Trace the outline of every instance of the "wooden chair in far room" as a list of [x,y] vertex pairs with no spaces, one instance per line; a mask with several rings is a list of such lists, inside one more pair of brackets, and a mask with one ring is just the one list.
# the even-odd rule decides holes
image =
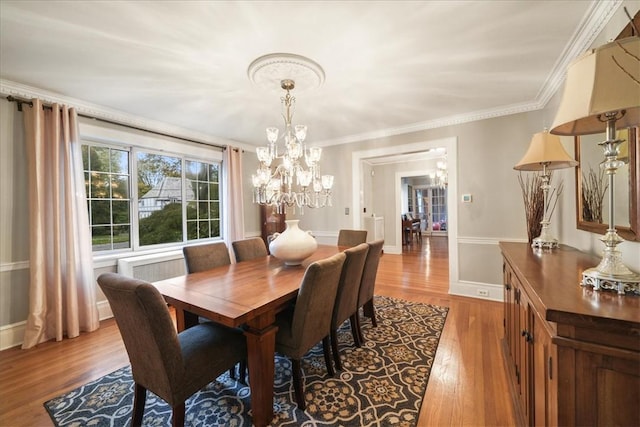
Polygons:
[[97,280],[110,305],[130,360],[132,375],[135,383],[131,426],[141,426],[143,418],[147,389],[165,401],[172,407],[172,426],[183,426],[185,417],[185,400],[239,362],[247,358],[246,339],[240,331],[209,322],[201,323],[177,334],[171,315],[163,297],[154,286],[146,282],[113,273],[106,273],[99,276]]
[[329,335],[330,337],[331,318],[337,290],[343,265],[346,257],[345,253],[339,253],[328,258],[314,262],[307,267],[298,294],[295,304],[289,307],[277,315],[275,324],[278,328],[276,335],[276,351],[290,358],[292,362],[292,377],[297,404],[299,409],[304,410],[306,405],[301,374],[301,361],[304,355],[319,342],[322,341],[325,361],[328,373],[332,377],[335,373],[331,360]]
[[246,239],[232,242],[232,246],[235,256],[236,262],[246,261],[261,257],[265,257],[269,254],[267,248],[262,238],[258,237]]
[[339,232],[337,246],[342,246],[353,247],[366,242],[367,234],[367,230],[362,230],[341,229]]
[[187,273],[194,273],[209,270],[223,265],[227,265],[231,264],[230,254],[227,245],[223,242],[217,242],[202,245],[184,246],[183,248],[183,252],[185,260]]
[[361,327],[359,313],[359,309],[363,307],[363,313],[366,317],[370,318],[373,326],[377,328],[377,322],[375,313],[374,298],[375,285],[379,263],[383,250],[384,240],[380,239],[373,242],[368,243],[369,249],[364,266],[357,304],[358,312],[356,312],[356,328],[358,332],[360,342],[364,344],[364,339]]
[[365,262],[369,248],[368,244],[363,243],[344,251],[346,257],[341,274],[332,315],[331,328],[331,342],[333,355],[336,369],[342,370],[337,335],[337,331],[344,322],[349,319],[354,342],[359,348],[361,344],[357,330],[356,317],[358,308],[357,304],[363,271]]

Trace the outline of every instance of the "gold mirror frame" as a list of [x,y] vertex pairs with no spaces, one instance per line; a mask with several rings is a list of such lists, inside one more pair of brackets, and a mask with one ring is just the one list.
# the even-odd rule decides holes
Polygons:
[[[629,141],[628,145],[629,151],[629,182],[626,183],[616,180],[615,187],[619,189],[626,184],[628,185],[629,193],[629,226],[622,226],[616,225],[616,229],[619,235],[624,239],[630,241],[640,241],[640,216],[638,212],[638,201],[640,198],[640,185],[637,183],[640,178],[640,164],[638,161],[638,155],[640,152],[640,136],[637,127],[628,129]],[[576,214],[577,228],[582,230],[604,235],[609,225],[605,223],[590,222],[583,220],[582,212],[583,212],[582,192],[583,188],[582,181],[582,177],[580,141],[580,136],[575,136],[575,155],[578,165],[575,170],[576,184]],[[604,153],[602,159],[604,161]]]

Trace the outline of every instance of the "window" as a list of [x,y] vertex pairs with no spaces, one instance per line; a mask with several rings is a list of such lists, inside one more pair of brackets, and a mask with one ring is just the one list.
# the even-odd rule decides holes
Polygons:
[[131,247],[130,192],[129,152],[125,150],[103,147],[83,145],[82,150],[86,192],[88,201],[89,218],[91,230],[93,251],[106,251]]
[[82,146],[84,169],[93,251],[97,252],[127,249],[144,249],[158,245],[168,245],[190,241],[220,237],[221,221],[220,214],[221,206],[219,186],[220,163],[190,159],[178,154],[157,153],[135,147],[127,148],[87,143]]

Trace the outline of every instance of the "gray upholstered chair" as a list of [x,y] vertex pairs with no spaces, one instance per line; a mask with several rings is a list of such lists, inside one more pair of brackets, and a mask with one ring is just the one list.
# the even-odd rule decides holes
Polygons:
[[188,273],[193,273],[207,270],[224,265],[230,265],[231,261],[228,248],[224,242],[217,242],[208,244],[188,246],[182,247],[186,265],[186,269]]
[[329,336],[333,306],[343,264],[346,257],[345,253],[339,253],[328,258],[313,263],[308,266],[302,281],[295,304],[277,315],[276,320],[277,331],[276,338],[276,351],[290,358],[292,362],[292,375],[295,394],[298,408],[302,410],[306,407],[301,376],[301,359],[307,352],[319,342],[323,342],[324,357],[328,372],[331,377],[335,374],[331,361]]
[[232,246],[235,256],[236,262],[246,261],[261,257],[265,257],[269,254],[267,248],[262,238],[258,237],[246,239],[232,242]]
[[152,284],[113,273],[106,273],[98,276],[98,283],[109,302],[129,356],[135,387],[132,420],[132,426],[140,426],[142,421],[147,389],[167,402],[172,408],[172,426],[184,425],[186,399],[212,381],[225,371],[247,357],[246,340],[240,331],[209,322],[196,325],[182,332],[177,333],[167,305],[158,290]]
[[[377,323],[375,313],[375,309],[373,301],[374,297],[374,292],[377,273],[379,262],[382,255],[384,240],[377,240],[368,244],[369,249],[365,263],[358,298],[358,309],[363,306],[363,314],[370,318],[373,326],[377,328]],[[357,329],[360,342],[363,344],[364,340],[362,333],[359,315],[357,312],[356,317]]]
[[339,232],[337,246],[345,246],[352,247],[362,243],[366,243],[367,234],[367,230],[360,230],[341,229]]
[[337,337],[337,329],[349,318],[353,338],[356,346],[360,347],[360,342],[357,327],[356,319],[358,307],[358,298],[364,266],[369,247],[365,242],[344,251],[346,257],[341,274],[332,315],[331,326],[331,345],[336,369],[342,370]]
[[[212,269],[220,266],[232,264],[228,248],[224,242],[215,242],[217,243],[204,244],[200,245],[184,246],[183,249],[187,273],[195,273]],[[243,360],[239,366],[239,370],[240,374],[239,378],[240,382],[245,383],[246,367],[246,361]],[[228,372],[231,378],[236,379],[235,366]],[[204,318],[199,318],[201,323],[208,320]]]

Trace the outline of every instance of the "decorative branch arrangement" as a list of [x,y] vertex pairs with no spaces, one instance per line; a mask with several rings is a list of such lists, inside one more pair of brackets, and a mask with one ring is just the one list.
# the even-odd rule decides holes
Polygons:
[[[549,193],[547,204],[547,212],[544,212],[544,193],[542,189],[543,181],[541,173],[536,172],[523,178],[522,172],[519,174],[518,178],[522,192],[525,210],[525,214],[527,225],[528,240],[531,244],[534,238],[540,235],[542,227],[542,222],[544,218],[551,218],[556,207],[558,199],[563,190],[563,181],[558,182],[557,188],[552,189]],[[549,172],[549,183],[552,179],[552,172]]]
[[583,171],[582,176],[582,221],[602,223],[603,221],[603,200],[606,192],[609,186],[604,177],[604,170],[600,169],[599,175],[589,166],[588,178]]

